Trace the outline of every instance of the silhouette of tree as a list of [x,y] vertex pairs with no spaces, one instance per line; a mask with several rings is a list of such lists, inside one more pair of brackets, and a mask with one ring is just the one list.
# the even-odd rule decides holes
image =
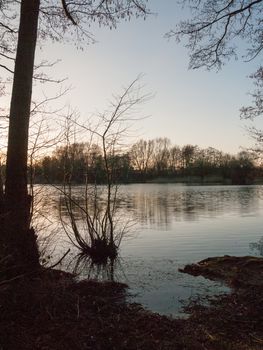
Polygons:
[[[73,2],[65,0],[58,1],[48,0],[21,0],[21,2],[12,2],[4,0],[0,2],[0,29],[2,42],[0,44],[0,55],[13,61],[15,52],[15,63],[12,94],[10,108],[5,193],[1,224],[1,255],[11,255],[10,265],[18,266],[19,272],[30,270],[39,266],[38,252],[34,230],[30,228],[30,198],[27,191],[27,162],[28,136],[35,50],[37,41],[49,38],[53,40],[62,40],[67,36],[74,36],[78,44],[83,40],[92,41],[93,37],[89,31],[89,26],[93,22],[110,27],[116,27],[120,20],[134,16],[146,16],[148,12],[144,0],[107,0],[101,1],[77,0]],[[15,25],[20,12],[19,28],[15,30],[11,24],[13,18]],[[9,72],[14,71],[7,66],[1,65]],[[13,17],[8,16],[7,11],[13,11]]]
[[[210,69],[214,68],[219,69],[228,61],[233,57],[236,59],[241,57],[247,62],[251,61],[260,55],[263,49],[263,29],[262,25],[263,15],[263,0],[224,0],[220,1],[206,0],[188,0],[183,2],[185,7],[186,3],[192,15],[190,19],[179,22],[175,29],[170,31],[166,35],[167,38],[175,37],[179,42],[183,39],[187,39],[186,47],[190,50],[190,58],[189,67],[193,69],[203,67]],[[263,107],[262,103],[263,73],[263,67],[260,67],[251,77],[255,79],[256,89],[252,94],[253,101],[252,105],[241,109],[241,118],[248,119],[253,119],[257,116],[262,115]],[[263,131],[252,127],[249,131],[257,143],[261,144],[263,137]],[[256,151],[262,152],[261,145]]]
[[247,46],[245,57],[246,60],[251,60],[260,54],[263,48],[262,8],[263,0],[225,0],[221,1],[205,0],[186,0],[184,4],[185,7],[187,3],[190,10],[193,15],[191,19],[182,21],[178,24],[175,30],[172,30],[165,35],[168,37],[174,37],[179,40],[186,38],[188,41],[186,45],[190,52],[190,68],[199,68],[204,66],[209,69],[214,67],[219,68],[228,60],[233,56],[236,58],[242,53],[238,50],[237,41],[242,40]]
[[183,167],[188,168],[193,161],[197,147],[198,146],[189,145],[185,145],[182,149],[181,154]]
[[130,155],[131,163],[134,168],[134,169],[138,170],[143,177],[145,177],[148,171],[151,166],[153,161],[154,141],[152,140],[140,140],[134,144],[131,148],[129,153]]

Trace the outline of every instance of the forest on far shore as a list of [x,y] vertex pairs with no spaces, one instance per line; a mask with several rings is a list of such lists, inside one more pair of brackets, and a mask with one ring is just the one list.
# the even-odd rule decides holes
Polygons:
[[[140,140],[125,150],[119,151],[115,146],[113,151],[108,153],[112,180],[116,183],[161,182],[217,183],[230,184],[246,184],[261,183],[263,178],[263,169],[252,153],[244,150],[235,155],[228,154],[211,147],[203,149],[195,145],[188,144],[181,147],[172,144],[168,138],[158,138],[150,140]],[[50,156],[45,156],[35,162],[29,170],[31,178],[34,179],[34,183],[60,183],[69,182],[73,184],[92,183],[102,184],[106,182],[106,174],[102,149],[96,144],[81,142],[57,147]]]

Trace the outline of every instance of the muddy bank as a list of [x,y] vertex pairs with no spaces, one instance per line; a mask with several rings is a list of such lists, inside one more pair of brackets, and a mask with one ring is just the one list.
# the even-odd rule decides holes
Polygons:
[[211,340],[210,345],[212,349],[216,348],[221,349],[243,349],[256,350],[263,349],[263,258],[247,256],[243,257],[224,256],[209,258],[201,261],[196,264],[188,265],[180,271],[195,276],[202,276],[214,280],[219,280],[224,282],[231,287],[231,293],[211,298],[209,306],[203,306],[197,301],[192,301],[185,309],[191,315],[188,321],[195,333],[206,334]]
[[119,283],[101,283],[93,281],[75,282],[73,276],[54,270],[44,271],[30,280],[24,280],[16,281],[0,289],[0,350],[34,350],[38,349],[45,350],[51,349],[58,350],[77,350],[90,349],[94,350],[149,349],[173,349],[192,348],[186,344],[192,339],[184,339],[181,335],[183,328],[181,320],[170,320],[165,317],[145,311],[140,305],[130,304],[125,301],[127,286]]
[[248,256],[243,257],[227,256],[217,257],[208,258],[199,262],[195,264],[187,265],[182,269],[178,271],[186,273],[196,276],[200,275],[207,278],[214,280],[219,280],[224,282],[231,287],[236,288],[247,288],[251,287],[256,286],[262,287],[263,283],[263,258]]
[[[140,305],[126,303],[127,286],[119,283],[100,283],[93,281],[76,282],[72,275],[55,270],[44,270],[39,274],[29,279],[16,280],[8,284],[0,286],[0,349],[5,350],[33,350],[37,349],[46,350],[52,349],[57,350],[83,349],[102,350],[183,350],[236,350],[257,350],[263,348],[263,326],[262,311],[263,307],[262,278],[261,283],[251,284],[256,278],[250,280],[249,284],[241,288],[234,288],[231,294],[215,297],[210,300],[210,306],[204,306],[196,300],[192,300],[186,309],[190,316],[187,320],[173,319],[146,311]],[[242,280],[240,273],[241,265],[245,266],[258,273],[262,272],[256,263],[247,261],[248,257],[242,258],[225,258],[224,269],[222,263],[222,258],[208,259],[206,263],[202,262],[185,268],[185,272],[195,271],[195,274],[202,274],[208,277],[208,270],[217,274],[216,278],[221,278],[222,270],[233,270],[232,274]],[[206,265],[206,273],[200,270]]]

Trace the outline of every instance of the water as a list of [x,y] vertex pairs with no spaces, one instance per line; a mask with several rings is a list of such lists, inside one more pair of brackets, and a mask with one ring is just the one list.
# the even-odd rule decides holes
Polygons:
[[[259,255],[262,251],[262,238],[263,188],[259,186],[193,186],[178,184],[135,184],[121,186],[119,194],[119,205],[120,217],[128,219],[135,223],[129,237],[123,240],[120,252],[120,260],[115,268],[114,274],[115,279],[127,283],[130,287],[130,291],[133,296],[132,300],[141,303],[146,307],[153,311],[172,316],[184,316],[181,305],[190,297],[210,295],[226,291],[226,287],[218,283],[180,273],[178,269],[188,263],[193,263],[210,256],[231,255]],[[59,194],[54,188],[46,186],[44,190],[45,196],[41,206],[42,210],[47,207],[46,217],[53,223],[59,220],[59,212],[57,208]],[[68,269],[72,267],[68,264],[77,252],[70,245],[62,229],[57,226],[57,241],[52,243],[53,255],[54,260],[70,246],[72,251],[63,262],[61,268]],[[87,277],[89,268],[86,266],[81,273],[82,278]],[[74,189],[76,194],[80,194],[82,190],[81,185]],[[104,272],[100,271],[97,276],[102,276]]]

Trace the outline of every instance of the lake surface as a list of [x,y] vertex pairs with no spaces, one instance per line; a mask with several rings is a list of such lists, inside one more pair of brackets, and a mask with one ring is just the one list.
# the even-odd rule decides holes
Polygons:
[[[129,285],[133,301],[139,302],[153,311],[172,316],[184,316],[182,306],[191,297],[210,295],[226,291],[227,288],[217,283],[206,280],[201,277],[196,278],[178,272],[178,268],[211,256],[234,255],[260,255],[262,251],[262,243],[263,186],[195,186],[179,184],[134,184],[120,186],[118,206],[121,218],[130,219],[134,224],[128,236],[123,240],[120,251],[120,258],[114,269],[114,278]],[[58,208],[59,192],[51,186],[37,187],[36,191],[41,191],[41,214],[49,224],[45,231],[56,231],[56,236],[52,238],[51,243],[47,250],[47,254],[51,254],[54,262],[70,247],[72,252],[63,260],[61,268],[71,270],[73,266],[74,256],[78,253],[70,243],[59,223],[59,212]],[[106,278],[108,272],[91,270],[89,266],[83,265],[80,274],[80,278],[86,278],[89,274],[93,277]],[[75,186],[74,190],[76,195],[81,194],[82,186]]]

